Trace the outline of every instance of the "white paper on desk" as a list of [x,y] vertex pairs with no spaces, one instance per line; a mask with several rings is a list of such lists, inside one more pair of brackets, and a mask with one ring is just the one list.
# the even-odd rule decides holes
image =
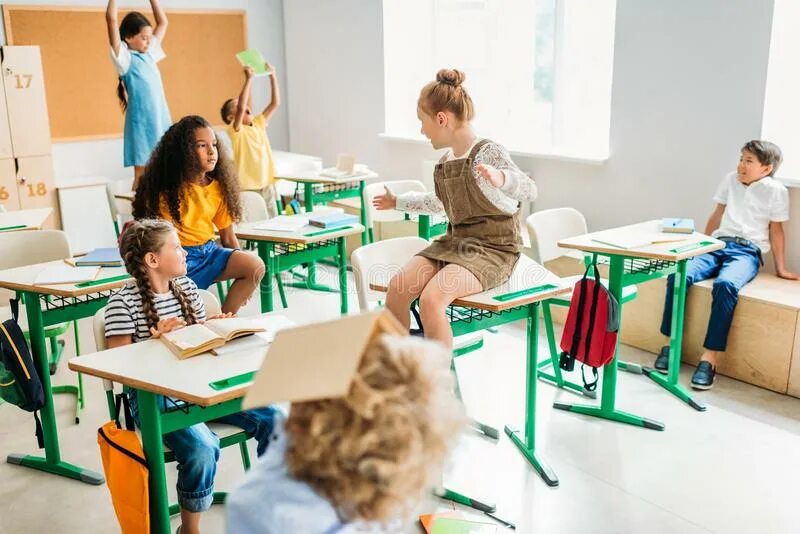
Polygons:
[[643,233],[622,232],[618,233],[598,234],[592,237],[592,241],[622,249],[633,249],[646,247],[654,244],[678,242],[687,240],[687,235],[681,235],[658,233]]
[[244,350],[256,350],[267,347],[273,340],[277,332],[282,329],[297,326],[294,322],[283,316],[277,315],[273,316],[255,317],[251,319],[254,326],[264,328],[265,332],[259,332],[253,335],[237,338],[213,350],[216,355],[221,356],[227,354]]
[[355,164],[352,170],[341,170],[336,167],[325,168],[320,172],[320,176],[323,177],[338,179],[355,178],[369,174],[369,171],[365,164]]
[[259,230],[296,232],[309,224],[308,218],[303,216],[295,215],[281,215],[255,225],[254,229]]
[[96,266],[88,267],[76,267],[60,262],[46,267],[37,275],[34,281],[34,285],[48,285],[71,284],[95,280],[101,268]]

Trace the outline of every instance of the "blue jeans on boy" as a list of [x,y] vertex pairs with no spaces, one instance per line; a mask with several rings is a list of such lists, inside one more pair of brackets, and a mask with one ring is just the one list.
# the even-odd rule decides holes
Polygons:
[[[220,452],[220,440],[203,422],[186,428],[167,433],[163,437],[164,444],[171,449],[177,462],[178,471],[177,490],[179,504],[181,508],[191,512],[202,512],[208,510],[212,504],[217,463]],[[214,420],[241,428],[253,435],[257,442],[257,455],[261,456],[266,451],[273,428],[276,410],[273,406],[240,412]],[[138,399],[134,391],[129,393],[131,412],[138,427],[139,425]],[[165,397],[158,395],[158,405],[162,411],[173,406],[172,402],[168,402]]]
[[[725,248],[695,257],[688,262],[687,269],[686,291],[695,283],[716,276],[712,290],[712,305],[707,332],[703,347],[713,351],[725,351],[733,315],[741,288],[754,278],[758,272],[761,259],[759,249],[753,245],[742,245],[735,242],[726,242]],[[661,327],[661,333],[668,337],[671,333],[674,281],[674,274],[668,277],[665,304]]]

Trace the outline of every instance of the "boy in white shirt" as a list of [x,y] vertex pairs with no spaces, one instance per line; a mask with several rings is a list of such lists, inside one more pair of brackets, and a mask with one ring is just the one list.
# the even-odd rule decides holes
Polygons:
[[[800,280],[800,276],[786,270],[784,258],[785,241],[782,223],[789,219],[788,190],[772,177],[781,163],[782,155],[779,147],[769,141],[753,140],[743,146],[736,172],[728,174],[718,186],[714,199],[717,204],[706,225],[705,233],[726,242],[726,248],[696,257],[688,264],[686,290],[694,283],[714,277],[711,312],[704,345],[705,351],[692,377],[691,386],[696,389],[711,389],[718,357],[726,348],[728,334],[741,288],[754,278],[763,262],[762,255],[772,249],[777,276],[791,280]],[[673,298],[674,274],[668,278],[666,297],[661,332],[666,336],[670,336]],[[669,361],[669,346],[664,346],[654,364],[655,370],[667,374]]]

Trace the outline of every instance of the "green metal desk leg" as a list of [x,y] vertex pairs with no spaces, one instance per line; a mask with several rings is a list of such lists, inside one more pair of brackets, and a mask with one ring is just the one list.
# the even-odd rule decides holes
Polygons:
[[141,427],[141,433],[143,449],[149,470],[149,487],[151,534],[170,534],[169,515],[169,509],[164,462],[164,455],[161,426],[161,416],[157,401],[156,394],[147,391],[137,390]]
[[[538,374],[538,379],[562,389],[585,396],[592,398],[596,397],[595,391],[588,391],[583,386],[564,379],[559,366],[559,354],[555,339],[550,304],[546,300],[542,304],[545,328],[550,352],[550,357],[539,361],[537,366]],[[552,374],[542,371],[548,368],[552,368]]]
[[689,391],[679,383],[684,319],[686,296],[686,282],[687,260],[681,260],[677,264],[673,294],[673,305],[671,323],[669,373],[666,377],[653,369],[647,368],[643,370],[648,377],[697,411],[706,411],[706,405],[692,397]]
[[43,317],[38,294],[25,292],[25,298],[32,355],[43,386],[45,398],[45,404],[40,411],[45,447],[45,458],[41,457],[12,453],[7,456],[8,463],[19,465],[70,478],[94,485],[99,485],[105,482],[103,475],[87,469],[65,462],[61,460],[53,401],[53,393],[50,379],[48,358],[43,324]]
[[[311,183],[304,183],[304,200],[306,213],[312,213],[314,206],[314,201],[313,188],[315,184]],[[316,286],[316,266],[314,261],[310,261],[307,266],[307,275],[306,282],[309,288]]]
[[341,315],[346,315],[348,311],[347,272],[347,267],[346,244],[345,237],[340,237],[337,239],[338,259],[339,291],[340,293],[340,309]]
[[359,196],[361,208],[360,213],[360,222],[364,229],[364,231],[362,234],[362,246],[368,244],[372,242],[371,236],[369,234],[367,229],[366,214],[366,209],[364,197],[365,181],[361,180],[359,183]]
[[270,242],[258,241],[257,246],[258,250],[258,254],[264,263],[266,268],[266,272],[260,284],[261,312],[265,313],[273,311],[273,295],[272,276],[276,274],[275,263],[273,257],[274,244]]
[[[616,409],[615,404],[617,371],[620,341],[618,337],[615,356],[603,369],[601,400],[601,407],[554,402],[553,407],[558,409],[606,419],[654,430],[664,430],[664,424],[660,422],[622,411]],[[610,257],[609,292],[621,303],[623,283],[624,263],[624,257],[615,255]]]
[[529,314],[527,323],[526,404],[526,414],[524,436],[520,437],[520,430],[508,424],[505,428],[505,432],[548,486],[558,486],[559,482],[558,477],[552,469],[538,457],[535,451],[535,425],[538,352],[538,310],[539,302],[528,305]]

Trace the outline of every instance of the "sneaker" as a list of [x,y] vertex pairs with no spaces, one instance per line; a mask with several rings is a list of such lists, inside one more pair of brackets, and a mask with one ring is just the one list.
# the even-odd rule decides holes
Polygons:
[[663,346],[660,352],[655,361],[654,366],[655,370],[663,374],[668,374],[669,364],[669,346]]
[[700,361],[692,377],[691,384],[694,389],[703,390],[711,389],[713,385],[715,374],[715,370],[709,361]]

